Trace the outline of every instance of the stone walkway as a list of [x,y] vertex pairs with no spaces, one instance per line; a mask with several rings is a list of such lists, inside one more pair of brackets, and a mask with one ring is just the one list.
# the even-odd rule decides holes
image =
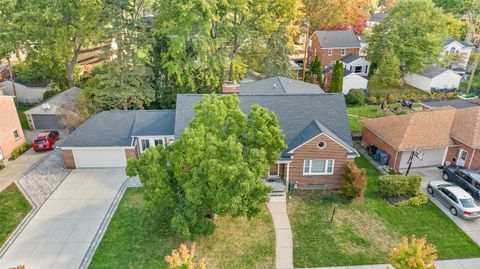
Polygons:
[[56,149],[43,160],[39,162],[26,174],[18,180],[17,184],[22,190],[34,207],[38,207],[44,202],[63,180],[68,175],[69,171],[63,167],[63,157],[60,150]]
[[276,241],[276,269],[293,269],[293,241],[292,232],[288,217],[286,206],[286,196],[284,192],[282,192],[284,185],[277,182],[272,183],[268,182],[265,184],[273,186],[273,191],[267,204],[268,209],[271,213],[275,229]]

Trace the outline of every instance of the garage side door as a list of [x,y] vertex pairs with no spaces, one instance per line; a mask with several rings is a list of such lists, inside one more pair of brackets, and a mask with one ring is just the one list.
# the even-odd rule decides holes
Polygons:
[[[442,165],[443,158],[445,153],[446,148],[440,148],[436,149],[433,149],[423,150],[424,154],[423,160],[419,160],[418,158],[414,157],[412,163],[412,167],[418,167],[437,166]],[[400,165],[400,169],[406,169],[408,166],[408,160],[411,154],[411,151],[404,151],[406,152],[402,152],[402,155]]]
[[126,158],[124,149],[96,149],[92,150],[73,150],[73,152],[77,168],[98,168],[121,167],[126,167]]
[[36,130],[54,130],[63,129],[63,127],[59,122],[59,116],[55,115],[38,115],[32,114],[32,118]]

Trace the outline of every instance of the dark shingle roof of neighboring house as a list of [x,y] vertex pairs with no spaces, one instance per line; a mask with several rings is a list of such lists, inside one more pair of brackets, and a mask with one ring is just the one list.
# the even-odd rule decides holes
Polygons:
[[342,62],[346,63],[350,63],[360,58],[361,58],[361,57],[354,55],[350,55],[352,54],[348,55],[340,59]]
[[331,30],[329,31],[315,31],[321,48],[360,48],[360,43],[354,32],[351,30]]
[[474,46],[466,42],[453,37],[448,37],[450,38],[446,39],[443,45],[446,46],[454,42],[458,42],[459,43],[463,46],[467,48],[470,47],[474,47]]
[[132,131],[132,136],[144,136],[167,135],[174,135],[175,117],[175,110],[140,110],[136,112],[136,116]]
[[453,100],[446,100],[427,102],[423,102],[422,104],[428,108],[432,108],[448,106],[458,109],[460,109],[479,106],[475,104],[466,100],[460,99],[455,99]]
[[143,111],[145,110],[127,111],[123,110],[121,111],[105,111],[98,114],[89,119],[65,139],[59,146],[62,147],[127,147],[131,146],[132,136],[174,135],[175,122],[175,110],[155,110]]
[[[322,73],[324,75],[325,75],[331,71],[333,71],[334,67],[335,66],[329,66],[329,67],[323,70]],[[352,73],[351,71],[345,68],[344,69],[344,74],[343,72],[344,77],[345,77]]]
[[240,85],[240,95],[268,95],[291,94],[315,94],[324,93],[322,89],[316,84],[309,83],[280,76],[277,76],[257,81],[242,83]]
[[387,17],[388,13],[376,13],[370,17],[369,21],[377,22],[381,22],[382,21]]
[[449,70],[449,69],[444,68],[439,66],[433,66],[419,73],[419,75],[421,75],[425,77],[432,78],[433,78]]
[[[75,102],[82,90],[77,87],[73,87],[60,93],[46,100],[40,104],[36,106],[25,111],[26,114],[58,114],[57,109],[63,107],[61,106],[65,104],[69,104]],[[46,104],[48,104],[50,108],[45,110],[42,106]]]
[[[258,104],[274,112],[278,119],[280,127],[285,135],[285,141],[289,146],[294,145],[299,145],[305,142],[310,138],[322,132],[332,134],[341,141],[339,142],[350,147],[352,146],[352,140],[346,113],[346,108],[343,94],[326,94],[310,95],[306,94],[302,95],[239,95],[241,110],[248,114],[252,105]],[[193,106],[202,99],[202,95],[192,94],[181,94],[177,96],[176,120],[175,127],[175,137],[179,137],[195,115]],[[316,127],[311,124],[315,123]]]

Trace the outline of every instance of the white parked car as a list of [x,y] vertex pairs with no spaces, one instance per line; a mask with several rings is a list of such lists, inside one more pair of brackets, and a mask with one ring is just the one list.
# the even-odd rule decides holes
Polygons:
[[480,217],[480,207],[476,205],[474,200],[471,195],[464,190],[460,187],[443,181],[433,181],[428,184],[427,189],[428,193],[434,196],[449,209],[452,215],[459,216],[465,219],[474,219]]

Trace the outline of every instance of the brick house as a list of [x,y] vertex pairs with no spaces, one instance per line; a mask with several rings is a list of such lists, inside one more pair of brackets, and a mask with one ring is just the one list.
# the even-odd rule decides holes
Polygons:
[[[359,155],[353,147],[343,94],[313,94],[239,95],[240,107],[245,113],[249,112],[252,105],[258,104],[275,113],[279,121],[280,127],[285,135],[285,141],[288,147],[282,154],[275,164],[271,166],[267,177],[281,179],[288,185],[304,189],[334,189],[340,187],[345,165]],[[200,94],[178,94],[176,110],[130,111],[106,111],[96,115],[84,123],[59,145],[63,152],[65,166],[70,169],[97,167],[125,167],[127,159],[137,156],[149,147],[169,144],[181,135],[194,116],[194,105],[204,97]]]
[[25,143],[25,138],[19,119],[15,105],[14,101],[14,97],[10,96],[0,96],[0,160],[9,159],[13,150],[17,147]]
[[374,146],[388,153],[388,166],[397,169],[404,169],[408,167],[408,159],[414,149],[421,149],[423,153],[423,159],[413,158],[412,167],[439,166],[448,162],[457,165],[470,169],[480,169],[480,107],[476,106],[468,108],[458,109],[447,106],[403,115],[364,120],[362,123],[364,127],[363,132],[363,142],[368,145]]
[[307,61],[307,66],[309,66],[317,56],[320,61],[323,69],[327,68],[335,63],[335,61],[339,60],[348,55],[359,56],[361,47],[360,41],[359,39],[352,30],[334,30],[322,31],[318,30],[313,33],[309,39],[309,45],[307,50],[308,54]]

